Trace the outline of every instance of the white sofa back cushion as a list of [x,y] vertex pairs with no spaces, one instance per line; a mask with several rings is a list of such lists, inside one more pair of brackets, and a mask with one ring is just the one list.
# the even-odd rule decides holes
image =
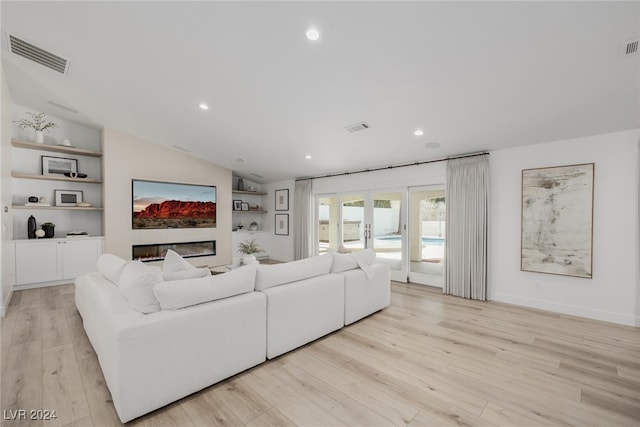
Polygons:
[[259,291],[267,288],[310,278],[330,273],[333,258],[330,254],[327,254],[287,263],[269,265],[258,265],[256,274],[255,289]]
[[350,254],[343,254],[336,252],[332,252],[333,261],[331,269],[331,273],[338,273],[359,268],[358,263],[354,257]]
[[254,291],[256,271],[255,266],[245,266],[224,274],[220,274],[202,278],[168,281],[157,284],[153,289],[153,291],[163,310],[174,310],[250,292]]
[[210,275],[210,272],[208,268],[198,268],[192,265],[176,252],[168,249],[162,267],[162,273],[165,281],[205,277]]
[[159,271],[148,266],[139,261],[129,261],[123,268],[119,278],[118,285],[133,309],[146,314],[160,311],[160,305],[153,292],[153,287],[158,283],[163,281],[162,275]]
[[97,270],[110,281],[117,285],[123,268],[127,262],[127,261],[119,257],[112,254],[102,254],[97,261]]

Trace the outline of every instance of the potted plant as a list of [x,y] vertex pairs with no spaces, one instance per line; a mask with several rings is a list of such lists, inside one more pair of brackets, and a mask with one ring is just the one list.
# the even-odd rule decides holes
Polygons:
[[18,127],[22,130],[26,128],[30,128],[34,129],[35,133],[35,143],[44,143],[44,135],[43,133],[46,129],[47,133],[51,128],[56,128],[57,124],[49,121],[45,121],[45,112],[37,113],[27,112],[26,114],[31,116],[32,120],[23,119],[15,122],[18,123]]
[[238,250],[239,253],[243,254],[243,264],[247,265],[252,264],[256,262],[256,256],[254,255],[265,252],[257,243],[254,238],[250,241],[247,241],[239,243]]

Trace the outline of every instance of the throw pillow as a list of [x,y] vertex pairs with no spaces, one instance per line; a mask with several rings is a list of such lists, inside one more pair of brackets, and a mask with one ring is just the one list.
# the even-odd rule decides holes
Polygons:
[[111,254],[103,254],[98,258],[97,263],[97,267],[98,271],[106,277],[110,281],[117,285],[123,268],[127,262],[127,261],[121,258]]
[[159,283],[152,289],[163,310],[174,310],[194,305],[200,304],[254,291],[255,282],[256,266],[249,265],[226,273],[203,278],[169,281]]
[[153,292],[153,287],[157,284],[163,281],[162,276],[151,268],[138,261],[130,261],[123,268],[119,278],[119,286],[131,306],[136,310],[145,314],[160,311],[160,305]]
[[192,265],[177,253],[174,251],[169,249],[166,254],[162,267],[162,273],[164,280],[179,280],[184,279],[205,277],[210,275],[209,269],[205,268],[197,268]]

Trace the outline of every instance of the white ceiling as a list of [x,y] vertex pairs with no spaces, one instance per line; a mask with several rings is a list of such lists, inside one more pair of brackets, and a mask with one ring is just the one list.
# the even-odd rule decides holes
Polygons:
[[[98,127],[114,128],[165,146],[179,145],[202,157],[255,181],[260,182],[386,166],[467,153],[618,131],[640,127],[640,55],[625,57],[619,52],[622,42],[640,36],[640,2],[114,2],[1,2],[2,29],[72,61],[68,77],[9,53],[3,40],[2,59],[13,102],[65,119]],[[348,133],[343,127],[365,120],[373,127],[360,133]],[[316,26],[322,34],[320,42],[309,42],[303,35],[308,26]],[[50,104],[48,100],[80,111],[75,115]],[[196,106],[203,100],[212,107],[205,113]],[[440,142],[441,148],[426,149],[425,142]],[[422,138],[412,135],[417,127],[426,131]]]

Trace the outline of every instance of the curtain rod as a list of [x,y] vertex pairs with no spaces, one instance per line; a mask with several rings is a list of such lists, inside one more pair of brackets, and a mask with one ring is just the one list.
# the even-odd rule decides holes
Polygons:
[[353,171],[346,171],[346,172],[314,176],[310,177],[296,178],[295,181],[300,181],[334,177],[339,176],[344,176],[354,174],[365,173],[404,167],[415,166],[426,164],[439,162],[456,159],[472,157],[484,155],[489,155],[489,152],[480,152],[455,156],[438,159],[415,162],[376,168]]

